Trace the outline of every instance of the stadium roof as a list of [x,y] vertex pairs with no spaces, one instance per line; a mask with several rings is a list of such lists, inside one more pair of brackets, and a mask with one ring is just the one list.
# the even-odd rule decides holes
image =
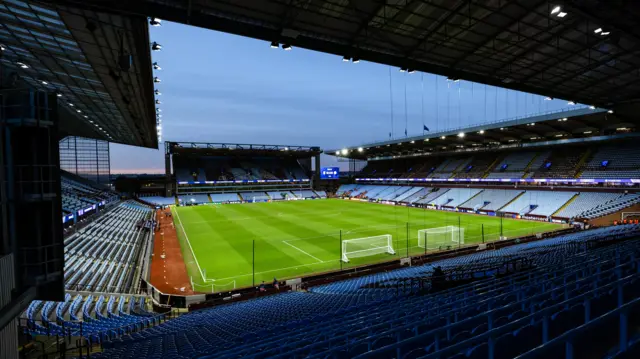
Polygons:
[[186,142],[171,142],[167,141],[165,144],[165,154],[181,154],[201,156],[253,156],[308,157],[318,155],[322,152],[320,148],[316,146],[278,145],[254,144],[220,143]]
[[568,0],[554,2],[546,0],[513,1],[495,0],[470,1],[466,0],[311,0],[302,1],[268,0],[206,0],[192,1],[170,0],[146,0],[117,2],[96,0],[57,0],[66,3],[78,3],[84,6],[156,17],[172,21],[329,53],[353,59],[359,59],[442,75],[450,78],[468,80],[608,108],[640,98],[640,29],[637,25],[640,17],[640,1]]
[[556,145],[593,141],[624,139],[633,136],[640,137],[637,125],[606,110],[585,108],[568,111],[560,111],[508,121],[477,125],[461,129],[448,130],[426,135],[391,140],[340,149],[327,150],[326,153],[346,158],[365,160],[427,155],[428,154],[500,149],[505,148]]
[[157,148],[156,117],[148,25],[145,17],[124,16],[61,5],[45,4],[15,0],[5,0],[0,3],[0,60],[3,67],[17,73],[20,78],[36,89],[57,93],[61,118],[60,131],[63,136],[74,135],[133,145]]

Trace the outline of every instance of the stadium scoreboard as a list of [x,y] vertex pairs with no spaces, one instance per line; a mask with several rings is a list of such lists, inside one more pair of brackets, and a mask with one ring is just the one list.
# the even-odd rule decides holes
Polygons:
[[320,179],[339,179],[339,167],[322,167],[321,170],[320,175]]

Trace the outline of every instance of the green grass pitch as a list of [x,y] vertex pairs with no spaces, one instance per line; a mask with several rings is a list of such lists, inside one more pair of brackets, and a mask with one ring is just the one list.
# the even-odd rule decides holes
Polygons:
[[[173,207],[174,221],[189,274],[197,291],[216,292],[258,284],[262,281],[271,282],[274,277],[281,279],[290,278],[420,254],[426,250],[418,245],[418,231],[422,229],[455,226],[464,229],[464,244],[498,240],[501,232],[508,238],[516,237],[560,229],[561,225],[553,223],[506,219],[495,217],[335,199],[292,201],[183,207]],[[352,259],[347,263],[341,261],[341,240],[391,234],[394,254],[383,253]],[[429,239],[427,234],[427,247],[429,251],[459,246],[447,237]]]

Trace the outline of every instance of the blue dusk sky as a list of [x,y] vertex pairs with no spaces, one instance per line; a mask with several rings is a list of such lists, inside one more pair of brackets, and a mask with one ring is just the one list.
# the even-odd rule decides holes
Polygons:
[[[268,42],[163,21],[162,27],[150,27],[150,38],[163,46],[162,50],[152,54],[162,69],[154,72],[162,81],[155,87],[161,91],[163,130],[162,140],[178,141],[319,146],[324,149],[334,149],[388,139],[391,131],[394,138],[405,137],[405,127],[409,136],[422,134],[423,122],[432,132],[560,109],[568,107],[566,101],[559,100],[545,101],[542,97],[465,81],[452,82],[443,77],[425,73],[402,73],[396,68],[364,61],[357,63],[343,62],[341,57],[297,48],[290,51],[271,48]],[[111,144],[111,173],[161,173],[164,169],[163,149],[147,149]],[[329,165],[334,164],[331,155],[322,158]]]

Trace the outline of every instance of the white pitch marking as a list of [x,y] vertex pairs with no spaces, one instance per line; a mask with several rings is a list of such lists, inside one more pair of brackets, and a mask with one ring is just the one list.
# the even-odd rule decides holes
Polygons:
[[319,263],[323,263],[325,262],[321,260],[305,251],[292,244],[289,243],[285,240],[282,241],[282,242],[290,246],[307,255],[314,259]]

